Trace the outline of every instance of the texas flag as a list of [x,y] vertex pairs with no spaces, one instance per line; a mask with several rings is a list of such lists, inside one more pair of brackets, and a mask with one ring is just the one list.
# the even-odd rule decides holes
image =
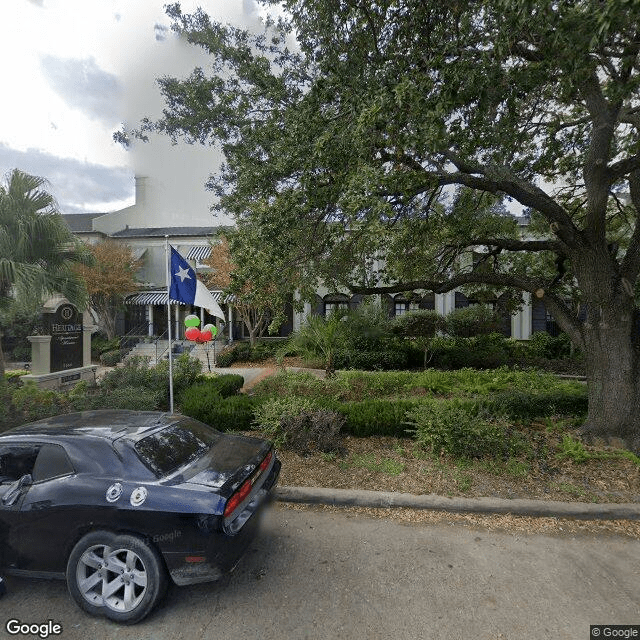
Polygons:
[[213,296],[201,281],[198,280],[194,270],[178,252],[175,248],[171,247],[170,274],[170,282],[169,299],[171,300],[204,308],[211,314],[225,320],[224,315]]

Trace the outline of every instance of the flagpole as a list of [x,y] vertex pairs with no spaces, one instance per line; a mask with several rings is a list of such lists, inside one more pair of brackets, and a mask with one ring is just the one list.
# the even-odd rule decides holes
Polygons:
[[170,263],[169,250],[168,235],[165,235],[166,272],[167,278],[167,324],[169,347],[169,395],[170,413],[174,413],[173,380],[173,370],[172,347],[171,316],[171,311],[170,290],[171,282]]

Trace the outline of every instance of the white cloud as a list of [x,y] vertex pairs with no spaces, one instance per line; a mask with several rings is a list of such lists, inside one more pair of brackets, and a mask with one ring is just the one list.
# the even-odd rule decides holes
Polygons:
[[[163,105],[155,79],[163,74],[185,76],[197,63],[206,66],[206,57],[200,50],[181,42],[168,28],[170,24],[163,7],[167,0],[21,0],[3,3],[3,16],[0,22],[0,59],[4,60],[3,71],[3,99],[0,103],[0,175],[16,166],[48,177],[58,190],[56,194],[64,211],[112,209],[129,204],[133,186],[132,173],[158,173],[159,181],[177,204],[197,196],[205,207],[211,205],[211,194],[204,192],[204,181],[220,160],[213,150],[180,145],[173,147],[164,139],[126,153],[111,137],[121,120],[135,126],[143,116],[158,117]],[[193,12],[199,5],[214,18],[243,26],[257,26],[258,15],[255,0],[182,0],[183,12]]]

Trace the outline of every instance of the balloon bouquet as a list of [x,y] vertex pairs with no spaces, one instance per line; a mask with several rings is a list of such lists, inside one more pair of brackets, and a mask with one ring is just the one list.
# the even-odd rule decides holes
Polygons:
[[[215,325],[211,324],[204,325],[201,330],[197,327],[200,325],[200,319],[195,315],[186,315],[184,322],[186,328],[185,333],[185,338],[189,340],[205,346],[205,350],[207,357],[208,371],[211,372],[211,367],[209,357],[209,344],[216,336],[218,331]],[[214,343],[214,364],[215,362],[215,341]]]

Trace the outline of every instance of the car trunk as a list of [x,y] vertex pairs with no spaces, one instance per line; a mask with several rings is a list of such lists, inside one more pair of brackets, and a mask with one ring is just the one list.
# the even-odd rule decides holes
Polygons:
[[210,487],[226,499],[245,481],[253,474],[268,454],[272,447],[270,441],[242,436],[233,436],[225,434],[219,440],[197,464],[197,473],[187,479],[187,483]]

